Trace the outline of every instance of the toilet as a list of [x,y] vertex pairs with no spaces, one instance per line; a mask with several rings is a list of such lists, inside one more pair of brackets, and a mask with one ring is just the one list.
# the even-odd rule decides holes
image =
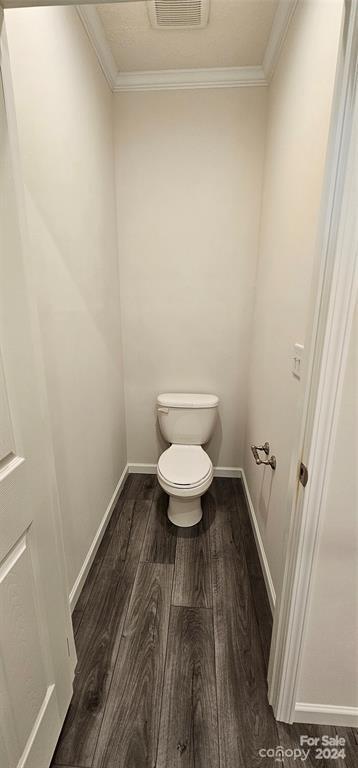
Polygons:
[[172,445],[160,455],[157,467],[157,476],[160,485],[169,496],[168,516],[171,522],[180,527],[189,527],[198,523],[202,517],[201,497],[210,487],[213,477],[213,464],[202,446],[207,443],[212,434],[215,424],[219,399],[215,394],[163,393],[157,397],[157,411],[159,424],[162,435]]

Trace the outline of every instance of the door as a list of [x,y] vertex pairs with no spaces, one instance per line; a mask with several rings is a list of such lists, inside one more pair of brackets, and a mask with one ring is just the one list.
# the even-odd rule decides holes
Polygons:
[[[312,337],[305,396],[302,408],[301,431],[298,443],[297,470],[300,459],[308,469],[306,482],[298,482],[298,472],[291,478],[290,493],[291,518],[285,557],[285,565],[281,598],[275,613],[269,671],[269,699],[278,721],[291,722],[323,722],[320,706],[297,703],[297,694],[306,627],[308,623],[312,586],[319,555],[321,525],[334,466],[333,461],[341,398],[358,289],[358,228],[357,224],[358,160],[358,4],[346,2],[340,42],[337,73],[330,131],[319,243],[320,255],[320,270],[317,276],[316,295],[311,319]],[[351,707],[341,707],[341,716],[333,705],[324,712],[325,724],[352,724]]]
[[51,461],[51,445],[47,431],[38,360],[36,356],[36,328],[30,300],[21,236],[21,209],[15,186],[9,125],[10,108],[4,97],[4,81],[2,76],[0,90],[0,762],[1,768],[48,768],[71,696],[74,665],[73,641],[63,563],[63,554],[56,515],[56,491]]

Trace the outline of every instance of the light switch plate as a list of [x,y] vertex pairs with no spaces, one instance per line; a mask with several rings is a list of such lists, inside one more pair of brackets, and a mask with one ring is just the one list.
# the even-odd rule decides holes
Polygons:
[[303,344],[295,343],[293,348],[292,367],[292,374],[296,379],[300,380],[301,379],[303,360],[304,348]]

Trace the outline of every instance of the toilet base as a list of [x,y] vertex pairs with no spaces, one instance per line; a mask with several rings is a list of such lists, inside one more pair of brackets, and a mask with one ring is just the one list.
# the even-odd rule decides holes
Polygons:
[[169,496],[168,517],[173,524],[179,527],[190,527],[199,523],[202,517],[201,496],[193,497],[179,497]]

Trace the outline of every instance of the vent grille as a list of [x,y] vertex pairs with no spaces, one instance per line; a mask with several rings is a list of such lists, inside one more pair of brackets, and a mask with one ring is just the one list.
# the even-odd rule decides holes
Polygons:
[[204,27],[208,24],[209,10],[209,4],[210,0],[148,0],[147,5],[148,13],[151,25],[155,28],[166,29],[190,29],[194,28],[199,29]]

